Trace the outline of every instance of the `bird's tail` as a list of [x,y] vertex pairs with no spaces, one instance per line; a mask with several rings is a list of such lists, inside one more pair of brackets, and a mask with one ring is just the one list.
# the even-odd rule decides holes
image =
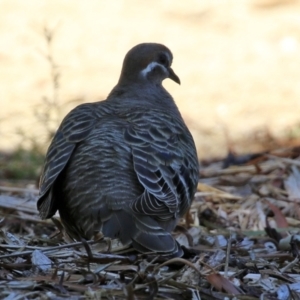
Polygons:
[[104,235],[113,238],[119,238],[124,245],[132,244],[135,249],[143,253],[148,252],[155,252],[159,254],[177,257],[182,256],[183,252],[180,246],[170,233],[162,228],[156,220],[151,217],[133,213],[122,210],[113,213],[108,220],[105,221],[103,225],[102,231]]

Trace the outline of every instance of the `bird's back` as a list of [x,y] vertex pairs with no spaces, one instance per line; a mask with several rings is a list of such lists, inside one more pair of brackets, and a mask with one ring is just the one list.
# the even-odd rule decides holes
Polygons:
[[[104,101],[92,104],[96,118],[94,127],[86,138],[77,145],[67,165],[57,181],[53,196],[59,198],[59,211],[67,229],[71,223],[73,228],[68,229],[74,238],[83,237],[90,240],[94,233],[101,230],[105,233],[111,231],[110,237],[118,237],[120,230],[118,223],[108,222],[109,229],[102,225],[110,219],[111,215],[125,210],[131,210],[130,205],[142,195],[145,189],[141,183],[134,166],[134,156],[140,155],[146,159],[148,163],[157,169],[159,165],[173,164],[175,168],[177,163],[195,151],[192,138],[186,136],[186,128],[179,114],[175,117],[168,111],[163,111],[156,109],[149,109],[145,111],[145,107],[129,106],[125,110],[123,105],[119,105],[115,102]],[[169,213],[169,219],[174,219],[173,228],[177,219],[175,212]],[[178,199],[183,202],[187,201],[186,205],[189,206],[191,199]],[[160,150],[161,156],[158,161],[157,155]],[[178,203],[177,211],[180,209],[180,203]],[[137,147],[138,151],[134,151]]]

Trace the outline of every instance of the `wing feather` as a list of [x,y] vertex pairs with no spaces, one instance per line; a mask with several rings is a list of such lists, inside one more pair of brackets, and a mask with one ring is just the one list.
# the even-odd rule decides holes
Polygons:
[[132,209],[138,213],[155,216],[157,219],[166,220],[183,215],[190,205],[195,192],[198,179],[198,164],[195,146],[192,137],[184,125],[179,121],[177,126],[168,127],[168,120],[172,125],[176,124],[175,120],[170,120],[166,119],[151,123],[150,128],[129,126],[124,132],[125,141],[131,145],[132,151],[134,169],[140,182],[145,189],[144,193],[137,199],[132,202]]
[[40,189],[39,198],[37,204],[38,209],[42,218],[48,218],[55,214],[57,207],[57,201],[53,196],[51,191],[56,180],[68,162],[77,144],[86,138],[95,125],[96,119],[92,109],[91,104],[84,104],[77,107],[73,110],[65,117],[55,135],[49,147],[46,157],[40,181]]

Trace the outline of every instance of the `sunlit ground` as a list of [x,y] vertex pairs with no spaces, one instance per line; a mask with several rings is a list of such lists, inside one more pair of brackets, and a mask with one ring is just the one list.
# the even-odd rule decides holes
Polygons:
[[61,108],[59,119],[71,108],[83,101],[89,102],[104,99],[117,81],[124,55],[134,45],[141,42],[159,42],[168,46],[174,54],[173,68],[181,79],[181,87],[170,81],[164,83],[176,101],[195,138],[200,157],[207,157],[226,154],[228,144],[233,144],[235,150],[244,152],[259,150],[250,143],[244,143],[252,133],[266,132],[273,137],[280,137],[300,121],[300,1],[274,0],[189,0],[185,1],[163,0],[142,1],[134,0],[118,1],[32,0],[28,1],[2,0],[0,4],[0,133],[0,149],[11,149],[20,143],[22,135],[16,133],[21,130],[27,134],[43,140],[45,132],[42,122],[37,119],[34,112],[41,108],[43,96],[52,97],[52,85],[50,67],[45,56],[48,52],[43,31],[45,27],[53,30],[52,54],[61,74],[59,93],[60,103],[71,102]]

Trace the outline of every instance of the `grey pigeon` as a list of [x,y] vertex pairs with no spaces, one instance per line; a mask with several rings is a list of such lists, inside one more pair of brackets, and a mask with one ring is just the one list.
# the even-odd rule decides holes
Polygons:
[[171,51],[163,45],[154,43],[143,43],[132,48],[125,57],[119,81],[104,101],[79,105],[64,118],[51,143],[47,153],[40,182],[40,191],[37,206],[42,219],[51,218],[58,210],[63,224],[69,236],[76,240],[93,238],[95,234],[102,232],[106,237],[119,238],[124,245],[131,245],[140,252],[155,252],[162,255],[181,256],[183,251],[171,234],[178,221],[189,209],[197,186],[199,170],[196,149],[193,139],[172,97],[161,84],[168,77],[180,85],[180,80],[171,67],[173,57]]

